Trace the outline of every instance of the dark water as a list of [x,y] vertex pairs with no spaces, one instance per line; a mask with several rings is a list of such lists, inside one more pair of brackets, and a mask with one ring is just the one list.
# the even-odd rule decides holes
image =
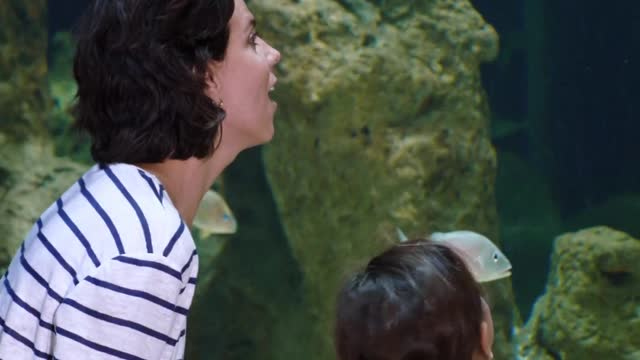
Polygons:
[[[593,225],[609,225],[635,236],[640,236],[634,205],[638,202],[634,194],[640,193],[640,168],[635,165],[640,151],[638,113],[640,70],[640,2],[618,2],[610,5],[597,1],[568,2],[548,0],[498,2],[489,0],[473,0],[477,9],[501,36],[501,52],[498,60],[482,67],[483,82],[489,98],[493,119],[504,118],[523,123],[528,129],[495,140],[500,166],[510,166],[500,160],[506,154],[515,154],[541,175],[551,193],[551,204],[558,213],[559,230],[566,231]],[[525,313],[534,296],[542,291],[546,277],[550,239],[532,239],[524,246],[515,249],[509,245],[510,238],[504,238],[506,249],[516,266],[514,273],[514,288],[521,308]],[[509,169],[502,168],[498,182],[498,209],[501,214],[517,206],[514,202],[520,190],[512,182]],[[503,220],[503,228],[514,225]]]

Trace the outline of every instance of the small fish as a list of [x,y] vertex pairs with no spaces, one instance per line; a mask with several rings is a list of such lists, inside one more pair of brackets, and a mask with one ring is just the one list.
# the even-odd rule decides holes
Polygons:
[[214,190],[208,190],[205,194],[201,201],[197,212],[193,222],[194,227],[197,227],[200,231],[201,237],[205,238],[212,234],[234,234],[237,230],[237,223],[235,218],[229,207],[223,197]]
[[[477,282],[488,282],[504,278],[511,275],[512,266],[509,260],[491,240],[480,234],[470,231],[462,230],[443,233],[444,232],[434,232],[428,238],[435,242],[441,242],[446,244],[457,250],[459,255],[464,259],[467,266]],[[401,242],[407,241],[407,237],[400,229],[396,229]]]

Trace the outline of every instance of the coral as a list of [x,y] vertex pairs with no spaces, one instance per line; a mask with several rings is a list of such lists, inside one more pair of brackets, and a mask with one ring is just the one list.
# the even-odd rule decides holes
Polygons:
[[0,141],[0,198],[0,231],[3,235],[3,240],[0,244],[0,269],[5,267],[40,214],[59,196],[88,168],[67,159],[56,157],[53,152],[53,147],[50,141],[45,139],[31,138],[27,141],[18,143],[10,141]]
[[555,240],[550,273],[545,294],[537,301],[532,315],[520,336],[521,357],[535,359],[561,359],[565,360],[582,359],[596,359],[623,360],[636,359],[640,349],[640,309],[638,305],[640,294],[640,262],[640,240],[608,227],[598,226],[562,235]]
[[16,139],[23,139],[36,133],[44,134],[47,117],[47,110],[52,104],[47,90],[46,77],[47,72],[46,53],[47,46],[46,17],[46,4],[44,0],[25,1],[15,0],[0,1],[0,71],[0,132],[9,133]]

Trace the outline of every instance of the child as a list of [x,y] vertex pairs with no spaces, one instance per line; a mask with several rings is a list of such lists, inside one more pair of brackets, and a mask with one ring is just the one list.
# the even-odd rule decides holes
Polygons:
[[479,360],[492,359],[493,323],[489,308],[482,296],[482,291],[460,257],[449,246],[426,240],[414,240],[395,245],[371,260],[363,271],[356,274],[344,286],[338,297],[335,336],[336,348],[339,360]]

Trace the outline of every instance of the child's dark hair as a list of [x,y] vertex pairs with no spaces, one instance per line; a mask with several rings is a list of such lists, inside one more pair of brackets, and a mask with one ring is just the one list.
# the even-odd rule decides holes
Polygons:
[[220,61],[224,58],[230,34],[228,23],[234,11],[234,0],[93,0],[76,28],[77,48],[74,60],[74,75],[78,85],[77,102],[74,108],[75,127],[87,131],[92,139],[92,156],[96,162],[153,163],[168,159],[186,159],[193,156],[203,158],[211,154],[219,137],[220,124],[225,115],[223,109],[205,94],[208,79],[212,76],[209,66],[212,60]]
[[371,260],[364,271],[356,274],[343,288],[338,297],[335,336],[336,348],[339,360],[471,360],[474,352],[480,348],[481,338],[481,325],[483,320],[482,291],[460,257],[450,247],[427,240],[413,240],[396,245]]

